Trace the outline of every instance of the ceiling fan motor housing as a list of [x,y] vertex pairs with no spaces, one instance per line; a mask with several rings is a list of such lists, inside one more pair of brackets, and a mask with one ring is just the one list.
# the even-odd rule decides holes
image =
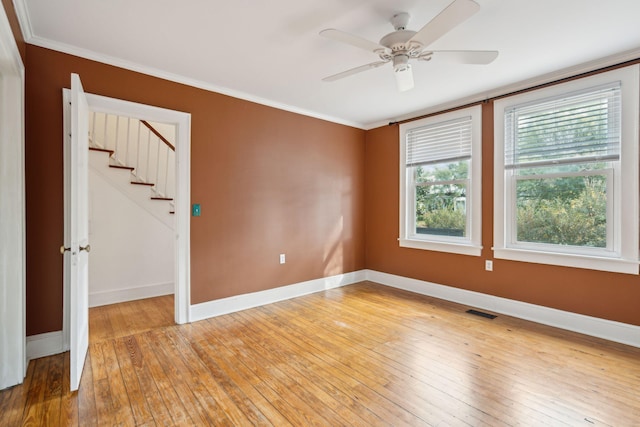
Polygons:
[[409,43],[408,44],[409,40],[417,33],[415,31],[407,30],[401,30],[395,31],[384,36],[380,41],[380,45],[384,46],[392,50],[393,52],[408,51],[416,46],[415,42]]

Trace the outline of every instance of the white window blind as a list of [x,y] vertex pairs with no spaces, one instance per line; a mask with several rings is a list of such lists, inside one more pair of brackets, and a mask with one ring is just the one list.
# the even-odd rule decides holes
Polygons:
[[409,130],[406,136],[406,167],[412,167],[447,162],[452,162],[470,159],[472,150],[472,120],[470,116],[445,122],[427,125]]
[[611,84],[531,104],[514,106],[505,110],[505,168],[510,169],[526,167],[588,162],[618,160],[620,156],[621,102],[620,82]]

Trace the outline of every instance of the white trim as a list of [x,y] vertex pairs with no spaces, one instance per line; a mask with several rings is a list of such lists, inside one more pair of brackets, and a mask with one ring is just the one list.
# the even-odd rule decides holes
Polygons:
[[594,256],[557,252],[545,252],[516,248],[497,248],[493,248],[494,258],[523,262],[552,265],[611,272],[637,275],[639,270],[639,265],[638,261],[634,261],[615,258],[609,258],[602,256]]
[[425,250],[453,253],[472,256],[481,256],[483,245],[464,244],[449,242],[428,241],[407,239],[399,239],[399,246],[401,247]]
[[[494,105],[494,258],[606,271],[637,275],[639,271],[638,260],[638,191],[638,128],[640,80],[640,66],[637,64],[623,68],[512,96],[497,100]],[[613,178],[616,182],[612,199],[618,208],[615,212],[613,238],[616,243],[609,258],[602,252],[590,256],[587,252],[557,253],[559,245],[546,245],[542,250],[536,250],[533,246],[510,241],[515,229],[514,214],[509,214],[509,203],[515,203],[511,200],[515,195],[512,179],[508,179],[509,172],[504,167],[505,139],[505,111],[513,106],[574,92],[610,83],[619,80],[622,85],[622,115],[620,168],[622,176],[617,171]]]
[[262,291],[229,297],[198,304],[191,305],[190,321],[196,321],[256,307],[294,298],[313,293],[357,283],[366,280],[365,269],[360,271],[352,272],[339,275],[322,278]]
[[25,91],[25,69],[13,34],[4,7],[0,7],[0,176],[0,273],[0,298],[3,302],[0,312],[0,390],[21,383],[26,375],[27,364],[26,353],[26,323],[25,319],[26,305],[25,200],[24,155]]
[[[474,256],[480,256],[482,249],[482,111],[480,104],[462,109],[437,115],[408,123],[404,123],[399,126],[399,185],[399,246],[416,249],[437,251]],[[413,194],[412,180],[409,176],[410,170],[406,167],[407,161],[407,134],[415,128],[459,119],[471,116],[472,126],[469,186],[467,194],[467,223],[468,237],[460,237],[436,236],[430,235],[418,236],[415,232],[415,198]]]
[[89,296],[89,308],[94,307],[118,303],[154,297],[174,294],[175,288],[175,284],[172,282],[165,283],[151,284],[141,286],[90,293]]
[[107,55],[99,54],[89,50],[62,43],[41,38],[37,36],[26,38],[29,44],[61,52],[113,66],[174,82],[184,84],[193,87],[270,107],[314,118],[361,129],[365,129],[364,124],[354,122],[323,114],[253,95],[245,92],[216,85],[210,83],[136,63]]
[[30,20],[27,6],[25,0],[13,0],[14,7],[19,23],[22,33],[24,39],[27,42],[34,37],[33,32],[32,25]]
[[[190,187],[191,117],[190,113],[183,112],[87,93],[86,95],[90,110],[113,114],[135,117],[142,120],[169,123],[176,126],[176,193],[174,198],[175,206],[175,225],[176,235],[175,254],[176,258],[175,265],[174,314],[176,323],[181,324],[189,322],[190,288]],[[63,329],[65,340],[65,344],[68,349],[69,323],[68,294],[67,285],[65,280]],[[65,88],[63,96],[69,92]]]
[[64,348],[63,339],[63,331],[55,331],[26,337],[26,348],[27,360],[31,360],[43,357],[45,357],[61,353],[68,350]]
[[465,305],[515,317],[522,319],[588,335],[640,348],[640,326],[632,325],[574,313],[518,301],[419,280],[366,269],[366,279],[384,285]]

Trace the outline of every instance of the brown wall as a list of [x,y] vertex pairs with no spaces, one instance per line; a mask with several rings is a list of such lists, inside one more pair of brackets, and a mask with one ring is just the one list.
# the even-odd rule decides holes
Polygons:
[[[202,216],[191,220],[191,258],[192,304],[366,268],[631,324],[640,325],[640,280],[638,276],[497,260],[492,273],[484,270],[484,259],[491,259],[492,233],[493,155],[492,102],[483,107],[483,257],[472,257],[398,247],[399,157],[397,126],[386,126],[367,132],[290,113],[29,45],[26,48],[27,315],[27,335],[62,329],[62,259],[57,251],[63,239],[62,169],[62,87],[68,87],[70,72],[79,73],[88,92],[192,113],[192,203],[202,204]],[[287,253],[287,264],[278,265],[278,253]]]
[[26,61],[26,46],[19,24],[13,3],[11,0],[2,0],[2,4],[8,19],[15,40],[23,63],[27,62]]
[[378,128],[367,132],[366,141],[366,265],[368,269],[427,281],[611,320],[640,325],[640,276],[500,260],[494,260],[494,272],[484,271],[484,260],[492,258],[493,226],[493,103],[483,103],[483,172],[482,189],[483,217],[482,232],[483,249],[481,258],[398,247],[399,233],[399,130],[397,125]]
[[[191,303],[197,303],[357,270],[364,269],[364,186],[365,132],[360,130],[271,108],[37,47],[27,44],[26,83],[27,302],[27,335],[62,329],[62,258],[58,252],[63,236],[62,87],[69,87],[70,73],[79,73],[87,92],[191,113],[191,203],[201,203],[203,216],[191,219]],[[278,265],[279,253],[287,254],[287,264]]]

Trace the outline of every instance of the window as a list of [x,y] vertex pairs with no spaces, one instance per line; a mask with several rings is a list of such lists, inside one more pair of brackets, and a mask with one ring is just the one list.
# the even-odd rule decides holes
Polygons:
[[481,106],[475,106],[400,125],[400,183],[400,246],[480,256],[481,248]]
[[495,101],[495,126],[494,257],[499,258],[627,273],[638,274],[638,66],[626,68]]

